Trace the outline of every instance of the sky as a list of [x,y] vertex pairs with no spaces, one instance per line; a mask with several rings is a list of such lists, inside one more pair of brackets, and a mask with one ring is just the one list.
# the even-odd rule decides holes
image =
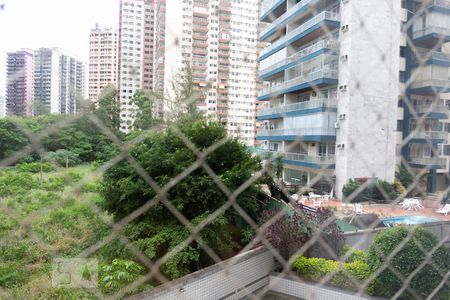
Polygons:
[[21,48],[59,47],[76,57],[87,63],[89,54],[89,32],[98,23],[100,27],[110,27],[117,28],[119,21],[119,0],[0,0],[0,4],[4,3],[4,10],[0,10],[0,95],[4,95],[6,75],[5,62],[7,52],[19,50]]

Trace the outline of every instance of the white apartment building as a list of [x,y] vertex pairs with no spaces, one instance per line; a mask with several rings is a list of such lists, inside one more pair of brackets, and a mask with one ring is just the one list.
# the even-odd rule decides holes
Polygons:
[[118,57],[118,91],[121,107],[121,129],[125,132],[129,130],[133,120],[133,112],[134,108],[130,101],[137,90],[152,90],[153,86],[153,73],[154,21],[154,4],[152,0],[121,0],[120,5],[120,9]]
[[100,94],[104,87],[108,85],[117,85],[118,39],[118,34],[117,30],[110,28],[99,28],[97,24],[96,28],[92,29],[90,35],[89,66],[89,72],[88,95],[93,102],[97,101]]
[[46,108],[50,113],[61,114],[76,114],[80,109],[80,101],[83,101],[85,97],[85,65],[80,61],[59,48],[42,48],[35,51],[34,58],[34,101],[40,102],[42,106]]
[[174,76],[181,73],[186,62],[192,67],[194,88],[200,95],[196,102],[198,109],[213,119],[219,120],[226,124],[229,135],[237,137],[248,145],[253,147],[255,136],[255,120],[257,77],[258,16],[259,6],[259,1],[249,0],[157,0],[156,7],[155,34],[155,90],[163,91],[167,96],[170,92],[170,83]]
[[6,101],[4,96],[0,96],[0,118],[2,118],[6,116]]
[[431,193],[448,186],[449,163],[448,158],[449,105],[444,94],[450,91],[450,57],[442,46],[450,40],[450,1],[406,0],[381,1],[375,0],[263,0],[259,19],[269,24],[261,31],[260,40],[269,44],[260,54],[260,79],[266,82],[267,88],[260,92],[258,100],[269,102],[269,108],[258,113],[258,121],[265,121],[265,129],[258,131],[257,139],[263,141],[265,149],[282,155],[284,166],[283,180],[288,183],[313,186],[318,183],[325,183],[341,198],[343,185],[353,178],[377,178],[393,182],[397,165],[405,165],[418,171],[428,168],[427,191]]

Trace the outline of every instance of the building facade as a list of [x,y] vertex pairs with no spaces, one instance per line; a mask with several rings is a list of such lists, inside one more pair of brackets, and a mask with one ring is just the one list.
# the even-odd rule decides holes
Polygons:
[[171,89],[171,82],[175,76],[182,74],[187,63],[191,66],[194,89],[198,94],[195,99],[197,107],[207,116],[226,124],[229,135],[237,137],[247,144],[253,146],[255,135],[255,118],[257,75],[258,64],[257,57],[258,16],[259,6],[258,1],[206,0],[158,0],[156,4],[155,37],[155,85],[155,90],[161,91],[170,97]]
[[6,100],[6,115],[25,116],[32,116],[33,84],[34,86],[33,77],[34,55],[32,50],[24,49],[19,51],[7,53],[7,67]]
[[121,108],[121,129],[126,132],[132,126],[134,110],[131,100],[136,91],[140,90],[149,91],[153,89],[153,68],[154,26],[154,14],[155,6],[153,0],[121,0],[120,5],[119,36],[118,53],[119,60],[118,63],[118,89]]
[[85,67],[82,62],[64,52],[61,48],[42,48],[35,51],[34,84],[34,100],[37,104],[35,106],[35,114],[47,113],[62,114],[76,114],[80,109],[80,102],[84,100],[85,95]]
[[102,29],[97,26],[97,27],[91,30],[90,37],[89,64],[89,79],[88,96],[93,102],[97,101],[100,94],[104,87],[108,85],[117,85],[118,51],[118,31],[111,28]]
[[[326,184],[340,197],[343,185],[353,178],[377,178],[393,182],[396,167],[403,164],[410,168],[420,168],[432,166],[429,172],[428,192],[434,192],[437,180],[435,175],[440,171],[448,174],[448,160],[443,157],[433,157],[432,153],[443,153],[438,145],[448,143],[448,135],[441,120],[448,117],[448,109],[444,105],[441,93],[448,92],[446,88],[436,89],[432,84],[447,85],[449,67],[429,58],[426,63],[417,64],[418,58],[414,58],[412,53],[425,53],[443,59],[449,57],[441,51],[443,42],[449,42],[448,1],[401,1],[383,2],[372,0],[339,1],[335,0],[266,0],[262,2],[260,21],[269,23],[260,34],[260,40],[271,43],[260,53],[260,79],[266,82],[267,87],[259,95],[258,99],[269,102],[269,109],[258,112],[258,121],[265,121],[265,128],[258,132],[257,139],[263,141],[265,149],[279,153],[283,158],[285,183],[312,185]],[[440,112],[429,111],[430,105]]]
[[0,118],[2,118],[6,116],[6,101],[4,96],[0,96]]

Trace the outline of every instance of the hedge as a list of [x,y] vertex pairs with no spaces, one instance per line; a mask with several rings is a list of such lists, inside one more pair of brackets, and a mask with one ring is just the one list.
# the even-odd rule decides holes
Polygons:
[[369,277],[370,273],[368,265],[364,262],[360,260],[355,260],[352,262],[345,263],[321,258],[308,258],[301,256],[294,261],[293,266],[294,268],[303,278],[314,281],[319,281],[327,275],[333,274],[328,282],[329,284],[347,289],[358,290],[360,284]]

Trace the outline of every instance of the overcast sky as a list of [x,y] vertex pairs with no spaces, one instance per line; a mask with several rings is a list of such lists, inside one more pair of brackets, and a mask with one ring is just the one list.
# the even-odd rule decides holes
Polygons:
[[0,4],[5,3],[5,9],[0,11],[0,95],[5,95],[5,59],[7,51],[14,51],[21,48],[58,47],[63,48],[76,57],[87,62],[89,46],[89,32],[98,22],[101,27],[118,27],[119,9],[119,0],[0,0]]

